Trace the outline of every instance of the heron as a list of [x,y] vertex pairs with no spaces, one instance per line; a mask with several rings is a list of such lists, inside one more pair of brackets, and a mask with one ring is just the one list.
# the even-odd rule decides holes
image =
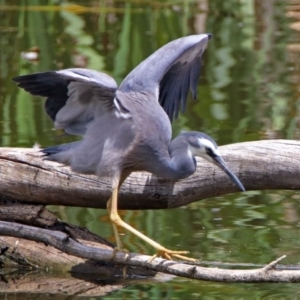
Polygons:
[[188,251],[171,250],[163,246],[123,221],[118,214],[118,193],[122,184],[132,172],[147,171],[161,178],[176,181],[192,175],[196,169],[196,156],[201,157],[221,168],[238,187],[242,191],[246,190],[238,178],[227,166],[218,149],[216,142],[207,134],[195,131],[182,133],[172,140],[172,132],[171,123],[186,106],[189,89],[196,100],[197,89],[203,53],[212,34],[199,34],[184,37],[174,40],[163,46],[142,62],[128,74],[119,86],[113,78],[103,73],[88,69],[74,68],[23,75],[13,79],[19,87],[34,95],[46,97],[45,106],[46,112],[53,121],[56,129],[63,129],[67,134],[83,136],[79,141],[53,146],[41,150],[48,159],[70,166],[73,171],[88,174],[94,174],[102,178],[107,178],[111,185],[111,196],[106,203],[116,242],[116,249],[124,249],[117,228],[122,227],[152,246],[156,251],[155,255],[170,259],[178,259],[191,260],[186,255]]

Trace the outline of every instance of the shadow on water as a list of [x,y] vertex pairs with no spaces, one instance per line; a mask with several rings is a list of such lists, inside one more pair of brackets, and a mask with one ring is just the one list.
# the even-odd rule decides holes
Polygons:
[[[211,31],[214,35],[204,56],[196,103],[190,100],[186,111],[173,125],[174,136],[183,130],[201,130],[211,135],[221,144],[272,138],[299,139],[299,61],[300,45],[298,1],[238,1],[234,0],[172,1],[72,1],[72,5],[66,1],[23,1],[0,2],[0,139],[2,147],[30,147],[37,142],[44,147],[72,140],[69,136],[55,139],[58,134],[44,112],[42,99],[32,97],[16,87],[10,80],[17,75],[47,70],[74,67],[92,68],[112,75],[119,82],[140,62],[162,45],[181,36]],[[299,196],[293,192],[281,191],[255,191],[204,200],[175,210],[122,211],[121,215],[124,220],[166,246],[190,251],[192,256],[207,261],[238,262],[264,264],[284,254],[289,254],[284,263],[296,264],[299,260]],[[219,299],[226,297],[233,299],[292,299],[298,291],[294,284],[227,284],[198,282],[177,278],[170,281],[131,284],[126,288],[121,284],[117,293],[113,288],[105,299],[127,298],[144,299],[181,299],[188,295],[190,299],[208,298]],[[112,234],[106,211],[84,208],[55,207],[54,209],[62,220],[83,226],[111,240]],[[124,231],[123,241],[127,248],[132,251],[152,254],[154,250]],[[6,299],[32,298],[32,294],[24,293],[4,293]],[[30,281],[28,275],[18,274]],[[47,281],[48,276],[38,275]]]

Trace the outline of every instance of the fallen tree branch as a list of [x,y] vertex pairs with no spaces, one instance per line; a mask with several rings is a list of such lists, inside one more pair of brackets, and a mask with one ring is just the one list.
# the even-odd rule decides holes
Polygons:
[[[106,204],[111,192],[111,187],[109,183],[99,179],[95,176],[88,176],[72,172],[69,167],[63,166],[57,163],[43,160],[40,153],[35,149],[0,148],[0,196],[32,203],[77,206],[101,208],[106,208]],[[198,158],[198,167],[196,173],[184,180],[173,182],[160,179],[153,175],[145,172],[135,172],[125,182],[120,190],[119,203],[119,209],[157,209],[178,207],[195,201],[238,191],[237,187],[232,183],[226,174],[213,165]],[[247,190],[284,189],[300,190],[300,145],[300,141],[284,140],[266,140],[262,141],[248,142],[228,145],[220,147],[220,151],[231,170],[239,177]]]
[[[55,271],[55,273],[60,272],[70,272],[78,274],[84,274],[96,277],[114,278],[123,275],[123,267],[111,263],[107,264],[100,264],[95,260],[90,260],[77,256],[70,255],[44,243],[37,242],[33,239],[28,239],[20,233],[18,237],[3,235],[0,234],[0,267],[11,268],[30,270],[38,269]],[[30,226],[33,235],[40,236],[40,229],[47,228],[47,232],[62,232],[74,240],[79,241],[84,245],[91,246],[101,249],[114,249],[115,246],[111,243],[86,229],[60,221],[56,216],[41,205],[35,205],[23,204],[6,201],[0,201],[0,221],[6,221],[6,228],[10,231],[10,227],[17,223]],[[154,271],[128,267],[128,274],[143,276],[148,278],[155,275]]]
[[195,265],[181,263],[158,258],[150,262],[150,256],[134,254],[127,254],[123,252],[117,252],[114,256],[114,251],[110,249],[101,249],[94,247],[85,245],[72,239],[68,234],[62,232],[49,230],[10,222],[0,221],[0,235],[11,236],[27,239],[53,246],[67,254],[91,260],[96,260],[101,262],[117,264],[134,267],[139,267],[169,274],[193,279],[226,282],[300,282],[300,270],[277,270],[276,265],[284,256],[262,268],[251,270],[227,270],[215,268],[206,268]]

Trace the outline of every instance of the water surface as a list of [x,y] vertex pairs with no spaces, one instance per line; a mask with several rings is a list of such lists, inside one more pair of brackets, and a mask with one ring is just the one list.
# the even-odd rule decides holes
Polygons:
[[[119,82],[140,62],[165,43],[185,35],[209,32],[214,35],[203,58],[203,64],[196,103],[189,100],[186,113],[175,122],[173,128],[175,136],[183,130],[201,130],[213,136],[219,145],[247,141],[272,138],[299,139],[299,62],[300,38],[296,7],[286,2],[273,0],[267,1],[205,0],[199,1],[77,1],[0,1],[0,139],[2,147],[31,147],[36,142],[44,147],[58,143],[70,141],[71,137],[57,139],[58,132],[53,130],[53,125],[44,112],[42,99],[32,97],[11,83],[11,78],[22,74],[73,67],[92,68],[112,75]],[[208,262],[265,264],[287,253],[284,264],[296,264],[300,261],[299,246],[299,194],[293,191],[250,191],[201,201],[177,209],[153,211],[122,211],[121,215],[124,220],[169,248],[190,250],[192,256]],[[180,299],[225,299],[296,299],[300,288],[294,284],[244,284],[212,283],[176,278],[164,283],[137,284],[109,295],[104,299]],[[113,242],[113,236],[106,211],[86,208],[51,207],[62,219],[77,225],[84,226]],[[123,240],[126,247],[132,252],[154,253],[152,249],[130,234],[124,233]],[[31,62],[23,57],[29,52],[33,52],[39,50],[37,60]]]

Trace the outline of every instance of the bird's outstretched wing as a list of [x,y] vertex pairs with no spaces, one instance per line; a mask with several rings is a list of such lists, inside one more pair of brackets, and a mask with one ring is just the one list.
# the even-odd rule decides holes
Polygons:
[[87,124],[97,117],[113,107],[113,103],[115,92],[117,88],[117,84],[113,78],[103,73],[87,69],[74,68],[57,71],[51,71],[20,76],[13,79],[18,86],[29,92],[33,95],[37,95],[47,97],[45,104],[45,109],[47,113],[54,122],[56,128],[64,129],[68,134],[82,135],[85,133]]
[[123,92],[131,92],[129,91],[154,93],[157,95],[159,103],[161,104],[171,121],[178,116],[180,104],[184,112],[189,87],[191,89],[193,97],[196,98],[196,90],[200,73],[201,65],[201,57],[207,43],[211,36],[210,34],[199,34],[180,38],[167,44],[155,52],[140,64],[130,73],[127,76],[120,85],[119,90]]

